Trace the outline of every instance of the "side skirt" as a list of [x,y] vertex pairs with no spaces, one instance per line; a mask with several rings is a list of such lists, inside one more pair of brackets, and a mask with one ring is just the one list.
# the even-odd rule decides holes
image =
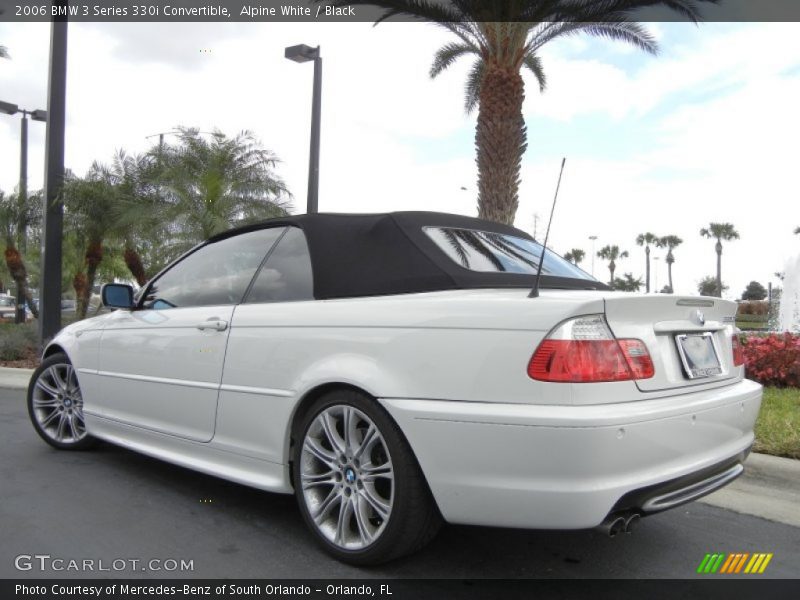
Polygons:
[[200,472],[252,487],[272,492],[292,494],[293,490],[291,485],[288,465],[257,459],[216,448],[213,442],[207,443],[196,442],[137,427],[85,412],[87,430],[95,437],[149,456]]

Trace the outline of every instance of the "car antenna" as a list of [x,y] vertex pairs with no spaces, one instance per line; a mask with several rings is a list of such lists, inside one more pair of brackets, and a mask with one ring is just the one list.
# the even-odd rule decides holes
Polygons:
[[528,297],[535,298],[539,296],[539,289],[542,269],[547,249],[548,238],[559,190],[565,164],[566,158],[565,156],[562,161],[556,189],[549,219],[544,241],[542,248],[542,252],[535,279],[534,286],[528,296]]

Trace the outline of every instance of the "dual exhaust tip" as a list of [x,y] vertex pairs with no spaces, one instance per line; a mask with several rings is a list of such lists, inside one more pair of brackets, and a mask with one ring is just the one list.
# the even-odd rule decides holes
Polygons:
[[637,513],[631,513],[609,515],[597,529],[611,538],[622,533],[630,534],[633,528],[638,524],[641,516]]

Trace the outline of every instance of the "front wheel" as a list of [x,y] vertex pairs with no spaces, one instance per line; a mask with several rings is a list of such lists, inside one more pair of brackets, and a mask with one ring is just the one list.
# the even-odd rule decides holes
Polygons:
[[87,434],[85,424],[83,410],[83,400],[75,371],[67,356],[63,353],[57,353],[43,360],[40,366],[34,371],[28,388],[27,401],[29,415],[34,428],[41,438],[53,447],[64,450],[80,450],[87,449],[95,444],[96,440]]
[[386,412],[372,400],[354,391],[340,390],[321,397],[301,419],[294,438],[292,473],[297,498],[305,521],[325,549],[339,560],[358,565],[378,564],[418,550],[435,535],[441,523],[441,519],[419,467],[402,433]]

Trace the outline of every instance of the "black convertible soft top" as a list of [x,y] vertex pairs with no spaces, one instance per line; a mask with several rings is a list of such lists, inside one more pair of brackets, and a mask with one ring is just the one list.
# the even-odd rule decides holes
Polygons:
[[[412,293],[456,289],[517,287],[532,288],[536,276],[506,272],[482,272],[464,268],[448,257],[424,231],[423,227],[443,227],[476,230],[509,235],[532,240],[530,235],[513,227],[466,216],[434,212],[410,211],[378,214],[319,213],[282,217],[227,231],[212,237],[211,242],[249,231],[268,227],[289,226],[299,227],[305,233],[311,258],[315,298],[322,299]],[[610,289],[596,280],[548,276],[542,275],[541,287],[569,289]]]

